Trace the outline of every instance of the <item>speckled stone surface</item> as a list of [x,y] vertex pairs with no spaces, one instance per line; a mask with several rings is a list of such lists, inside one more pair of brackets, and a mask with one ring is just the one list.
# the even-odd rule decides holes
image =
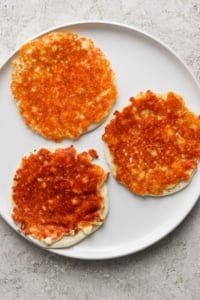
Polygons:
[[[4,300],[23,299],[82,300],[102,300],[106,299],[123,300],[129,299],[138,300],[147,300],[177,299],[196,300],[200,299],[200,205],[198,202],[191,213],[177,229],[157,244],[139,253],[122,258],[106,261],[83,261],[56,256],[35,247],[21,238],[6,225],[4,221],[0,219],[0,299]],[[105,0],[87,0],[83,1],[77,0],[40,0],[0,0],[0,65],[8,55],[24,41],[46,29],[69,22],[81,20],[110,20],[128,24],[143,30],[155,36],[175,50],[180,57],[184,60],[198,80],[200,80],[200,0],[171,0],[167,1],[145,0],[115,0],[111,1]]]

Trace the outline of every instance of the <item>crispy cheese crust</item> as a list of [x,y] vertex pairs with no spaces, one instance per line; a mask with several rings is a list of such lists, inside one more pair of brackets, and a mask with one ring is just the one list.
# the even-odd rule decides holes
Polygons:
[[15,173],[12,195],[12,217],[19,228],[24,234],[40,244],[54,248],[70,246],[90,234],[104,223],[106,215],[108,211],[106,195],[104,188],[107,177],[107,173],[99,166],[90,162],[98,156],[95,150],[91,150],[84,152],[78,154],[73,146],[66,148],[58,149],[53,152],[43,148],[37,152],[23,158],[20,166]]
[[106,127],[105,132],[102,137],[107,149],[107,157],[113,173],[117,180],[123,184],[134,193],[144,196],[151,195],[159,196],[168,194],[179,190],[188,184],[197,166],[197,162],[200,157],[200,118],[187,109],[182,98],[177,94],[170,92],[165,96],[161,95],[157,95],[150,91],[145,93],[141,93],[135,98],[130,99],[131,103],[120,112],[116,111],[114,117]]
[[13,96],[17,103],[19,111],[27,125],[43,136],[54,141],[59,141],[64,138],[78,139],[82,134],[96,127],[102,122],[109,112],[116,99],[117,93],[114,79],[114,75],[110,67],[110,64],[100,49],[96,48],[92,40],[84,37],[80,37],[74,33],[53,32],[31,41],[22,46],[19,52],[18,57],[13,63],[13,69],[11,87]]

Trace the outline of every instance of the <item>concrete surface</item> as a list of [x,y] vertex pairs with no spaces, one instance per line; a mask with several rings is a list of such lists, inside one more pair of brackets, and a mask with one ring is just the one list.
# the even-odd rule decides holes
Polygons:
[[[61,257],[50,254],[35,247],[18,236],[0,218],[0,299],[4,300],[23,299],[39,299],[102,300],[107,299],[122,300],[131,299],[135,300],[186,299],[196,300],[200,299],[200,203],[198,203],[187,218],[174,232],[152,247],[139,253],[122,258],[106,261],[83,261]],[[0,0],[0,63],[22,42],[34,35],[50,27],[73,21],[94,19],[118,21],[136,27],[154,35],[171,47],[180,55],[200,82],[200,0],[171,0],[167,1],[145,0],[115,0],[111,1],[105,0],[88,0],[83,1],[77,0],[66,1],[58,0]]]

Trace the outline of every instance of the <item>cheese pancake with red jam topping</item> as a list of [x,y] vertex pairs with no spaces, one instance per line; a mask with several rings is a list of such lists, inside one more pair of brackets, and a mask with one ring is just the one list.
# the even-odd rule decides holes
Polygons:
[[85,37],[79,37],[76,33],[52,32],[29,42],[22,46],[19,51],[17,59],[12,63],[13,69],[11,87],[13,96],[16,101],[19,111],[25,122],[34,131],[47,138],[55,141],[59,141],[65,138],[77,139],[83,134],[95,128],[105,119],[116,99],[117,93],[114,76],[113,72],[108,61],[100,49],[96,48],[92,40]]
[[188,110],[184,103],[183,98],[173,92],[169,92],[165,95],[158,95],[149,90],[147,92],[141,93],[135,98],[130,98],[130,104],[124,108],[121,112],[117,111],[114,113],[114,117],[106,127],[102,138],[105,144],[106,150],[106,157],[111,168],[113,174],[119,182],[126,186],[131,191],[139,195],[146,196],[150,195],[155,196],[160,196],[170,194],[178,191],[188,185],[197,167],[198,160],[200,157],[200,117]]
[[44,148],[23,158],[20,165],[15,174],[12,192],[12,217],[21,232],[30,239],[41,246],[53,248],[59,248],[68,247],[77,243],[99,228],[104,222],[108,212],[108,202],[106,192],[106,182],[108,175],[99,165],[92,163],[93,159],[97,158],[97,152],[93,149],[78,154],[74,147],[57,149],[53,152]]

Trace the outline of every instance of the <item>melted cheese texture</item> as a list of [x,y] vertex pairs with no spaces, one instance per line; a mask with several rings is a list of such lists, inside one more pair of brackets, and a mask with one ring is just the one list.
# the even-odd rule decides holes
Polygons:
[[106,146],[106,155],[113,174],[119,182],[123,184],[134,193],[144,196],[151,195],[157,196],[164,195],[178,191],[188,184],[197,166],[198,159],[200,158],[200,118],[186,108],[182,97],[170,91],[166,96],[153,94],[150,90],[145,93],[141,93],[135,98],[130,98],[130,105],[126,106],[121,112],[117,111],[114,114],[115,116],[106,127],[102,138]]
[[66,148],[58,149],[53,152],[42,148],[37,152],[23,158],[20,166],[17,170],[14,179],[12,195],[12,217],[22,233],[37,243],[43,246],[54,248],[68,247],[78,242],[96,230],[104,223],[108,210],[108,204],[105,185],[108,174],[99,166],[91,162],[97,155],[96,151],[92,149],[87,152],[83,152],[78,154],[73,146]]
[[102,122],[109,112],[116,99],[117,93],[113,72],[110,67],[110,64],[100,49],[96,48],[92,40],[84,37],[80,37],[74,33],[53,32],[29,42],[22,46],[19,52],[18,57],[12,64],[14,69],[12,75],[11,89],[13,96],[17,103],[19,111],[25,122],[29,126],[35,131],[47,138],[55,141],[59,141],[65,138],[77,139],[82,134],[95,128]]

